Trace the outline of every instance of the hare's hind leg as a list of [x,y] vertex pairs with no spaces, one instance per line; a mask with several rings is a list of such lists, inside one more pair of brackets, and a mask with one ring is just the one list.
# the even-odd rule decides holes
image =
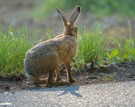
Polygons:
[[41,80],[37,77],[35,77],[35,76],[28,73],[25,74],[25,76],[29,79],[27,80],[31,80],[27,83],[30,84],[41,84],[46,83],[46,80]]

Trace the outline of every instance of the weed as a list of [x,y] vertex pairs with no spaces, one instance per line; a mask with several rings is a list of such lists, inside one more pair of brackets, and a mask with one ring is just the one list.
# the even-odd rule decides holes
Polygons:
[[97,25],[96,29],[94,28],[91,30],[85,29],[80,32],[80,36],[78,38],[78,49],[77,54],[75,60],[76,60],[76,64],[79,66],[83,67],[86,63],[91,62],[94,60],[95,63],[98,63],[99,60],[105,58],[107,56],[105,47],[107,39],[101,32],[100,25]]

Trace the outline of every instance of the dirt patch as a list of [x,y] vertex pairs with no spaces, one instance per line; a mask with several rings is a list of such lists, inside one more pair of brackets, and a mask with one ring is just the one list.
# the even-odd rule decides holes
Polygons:
[[[122,63],[114,65],[111,65],[107,67],[98,68],[90,69],[85,69],[88,71],[83,72],[79,72],[73,73],[73,76],[76,81],[76,82],[72,84],[70,84],[74,86],[75,85],[79,86],[84,85],[93,84],[97,84],[111,82],[117,82],[130,81],[134,81],[135,79],[135,62],[125,62],[127,63]],[[21,75],[22,76],[16,76],[8,77],[4,78],[0,77],[0,92],[10,91],[12,92],[16,91],[29,89],[38,87],[45,88],[45,84],[38,85],[28,85],[28,81]],[[61,77],[64,81],[66,78],[66,73],[64,69],[61,73]],[[62,86],[64,85],[60,85],[60,87]]]

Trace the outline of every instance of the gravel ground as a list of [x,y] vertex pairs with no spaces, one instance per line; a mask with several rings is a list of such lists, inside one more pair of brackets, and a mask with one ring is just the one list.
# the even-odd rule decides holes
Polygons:
[[93,85],[77,86],[68,87],[50,88],[45,88],[41,89],[37,88],[26,90],[14,92],[10,92],[0,93],[0,105],[3,107],[10,105],[10,107],[134,107],[135,103],[135,83],[133,80],[132,82],[128,82],[110,83]]

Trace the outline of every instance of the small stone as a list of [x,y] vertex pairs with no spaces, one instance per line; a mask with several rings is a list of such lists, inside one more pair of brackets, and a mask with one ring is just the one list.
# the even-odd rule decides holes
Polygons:
[[85,66],[86,71],[89,71],[91,67],[91,63],[87,63]]

